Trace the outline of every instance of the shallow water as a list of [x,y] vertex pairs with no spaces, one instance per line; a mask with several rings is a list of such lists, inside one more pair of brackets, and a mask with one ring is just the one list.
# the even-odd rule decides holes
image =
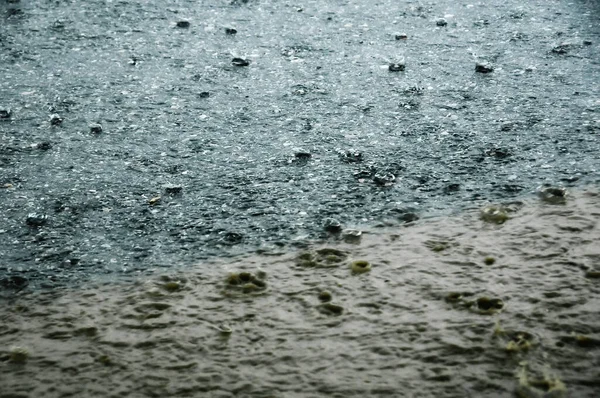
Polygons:
[[[172,1],[168,2],[87,0],[58,1],[0,0],[0,107],[11,107],[12,116],[0,122],[0,279],[16,274],[36,285],[69,285],[92,274],[125,274],[255,250],[273,251],[326,237],[322,223],[331,216],[349,228],[404,222],[407,213],[423,217],[450,213],[483,202],[526,196],[544,183],[571,186],[599,183],[600,13],[597,1],[538,0],[473,2],[449,0],[421,1],[324,0],[299,2],[263,0]],[[492,62],[494,73],[475,73],[477,61]],[[29,213],[47,216],[42,226],[28,224]],[[387,65],[405,60],[404,72],[390,72]],[[232,65],[233,56],[249,59],[247,68]],[[89,130],[92,123],[100,123],[104,130],[98,135]],[[180,195],[166,192],[168,184],[182,188]],[[179,21],[189,21],[189,28],[177,28]],[[236,28],[237,35],[227,34],[225,28]],[[406,39],[395,40],[398,33],[406,33]],[[63,123],[50,120],[57,113]],[[445,17],[447,26],[436,24]]]
[[[596,397],[600,388],[600,228],[600,195],[594,190],[573,193],[564,204],[548,204],[540,200],[510,203],[510,217],[503,225],[482,221],[478,210],[412,225],[367,231],[356,242],[313,247],[279,256],[255,256],[189,265],[177,272],[138,279],[135,283],[117,282],[96,286],[17,293],[2,303],[0,315],[0,397],[134,396],[227,397],[403,396],[410,397],[509,397],[519,390],[524,397]],[[369,272],[353,273],[349,265],[356,260],[367,260],[373,265]],[[319,300],[325,290],[333,296],[329,306]],[[544,385],[552,390],[545,395],[531,385]]]
[[[597,397],[600,386],[599,204],[600,10],[597,1],[398,1],[334,0],[295,2],[265,0],[201,1],[0,1],[0,398],[89,396],[274,397],[352,396],[463,397]],[[530,195],[543,184],[573,188],[565,205],[549,205]],[[510,218],[503,224],[483,222],[478,211],[486,203],[505,203]],[[363,232],[360,239],[324,231],[327,218]],[[476,73],[474,64],[486,61],[495,66],[493,73]],[[388,64],[405,61],[405,71],[391,72]],[[231,64],[234,56],[249,60],[247,67]],[[372,268],[357,266],[353,262],[367,260]]]

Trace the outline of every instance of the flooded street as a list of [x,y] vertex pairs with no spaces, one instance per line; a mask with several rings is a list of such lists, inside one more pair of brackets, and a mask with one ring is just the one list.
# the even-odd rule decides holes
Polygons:
[[[600,387],[600,268],[599,193],[581,191],[563,206],[534,201],[512,205],[511,218],[502,224],[485,222],[476,211],[412,226],[368,233],[353,243],[319,246],[282,256],[250,256],[231,261],[206,262],[131,283],[119,283],[18,294],[5,303],[0,313],[0,397],[118,396],[181,397],[306,397],[321,396],[494,397],[518,395],[524,397],[596,397]],[[359,261],[368,261],[367,273],[355,267]]]
[[302,4],[268,0],[146,2],[1,0],[0,5],[0,189],[0,278],[17,274],[37,286],[66,286],[91,275],[130,274],[218,257],[295,247],[329,237],[324,227],[328,219],[348,229],[403,223],[407,220],[450,214],[466,207],[529,195],[543,184],[573,187],[599,183],[600,79],[600,11],[597,1],[496,1],[483,3],[448,1],[309,1]]
[[312,0],[297,2],[268,0],[160,1],[0,0],[0,398],[75,397],[457,397],[594,398],[600,395],[600,157],[600,3],[595,0],[466,1]]

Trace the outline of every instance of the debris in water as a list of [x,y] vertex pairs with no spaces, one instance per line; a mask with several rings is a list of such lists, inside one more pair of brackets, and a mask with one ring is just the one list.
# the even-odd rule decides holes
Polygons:
[[160,202],[161,198],[160,196],[157,196],[150,199],[149,198],[148,204],[153,206],[154,205],[158,204]]
[[190,26],[190,22],[185,20],[181,20],[176,23],[176,27],[181,28],[189,28]]
[[443,27],[447,26],[448,23],[446,19],[442,18],[436,20],[436,26],[441,27]]
[[237,30],[234,28],[225,28],[225,33],[228,35],[233,35],[237,34]]

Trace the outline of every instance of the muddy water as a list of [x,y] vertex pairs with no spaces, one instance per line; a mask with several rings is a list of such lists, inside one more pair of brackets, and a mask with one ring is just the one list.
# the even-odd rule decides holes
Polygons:
[[[0,397],[128,396],[229,397],[397,396],[416,397],[503,397],[518,393],[525,397],[596,397],[600,387],[600,279],[600,232],[597,225],[600,214],[600,194],[586,191],[571,195],[566,205],[550,205],[537,200],[510,204],[510,217],[503,225],[481,221],[479,211],[384,231],[365,232],[359,240],[277,256],[253,257],[202,263],[174,272],[135,281],[50,291],[22,292],[2,303],[0,318]],[[352,271],[353,262],[366,259],[370,266],[359,267]]]

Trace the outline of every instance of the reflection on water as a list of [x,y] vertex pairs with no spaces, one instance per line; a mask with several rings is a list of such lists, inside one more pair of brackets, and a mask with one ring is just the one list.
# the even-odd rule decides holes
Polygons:
[[131,284],[115,283],[62,290],[14,293],[0,308],[0,397],[122,396],[177,397],[217,396],[292,397],[329,396],[493,397],[517,395],[524,397],[594,397],[600,387],[600,342],[599,233],[600,195],[587,191],[568,197],[566,204],[551,204],[536,200],[510,205],[509,219],[500,224],[483,220],[479,211],[381,232],[364,231],[359,241],[319,247],[278,257],[250,257],[199,264],[179,273],[159,276]]

